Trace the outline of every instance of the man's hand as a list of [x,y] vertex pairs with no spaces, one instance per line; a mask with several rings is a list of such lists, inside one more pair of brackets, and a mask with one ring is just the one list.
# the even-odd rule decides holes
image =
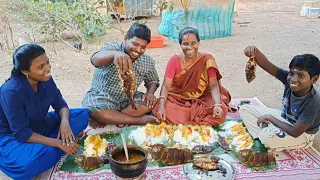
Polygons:
[[142,98],[142,101],[146,101],[144,100],[148,101],[146,102],[146,106],[151,109],[153,108],[157,101],[157,98],[153,95],[155,94],[149,93],[148,92],[144,94]]
[[73,143],[69,146],[65,146],[62,142],[61,140],[57,145],[58,148],[61,149],[61,150],[69,155],[73,156],[75,154],[79,151],[80,147],[77,143]]
[[255,57],[255,54],[257,50],[257,47],[255,46],[249,46],[245,48],[244,53],[247,57]]
[[213,113],[213,117],[220,118],[221,118],[224,112],[223,111],[222,107],[220,106],[214,106]]
[[130,57],[126,54],[122,52],[118,51],[120,52],[117,52],[114,56],[114,63],[115,65],[121,72],[125,72],[129,70],[130,69],[132,69],[132,61]]
[[60,128],[58,134],[57,138],[58,140],[61,136],[62,141],[62,145],[66,145],[69,146],[70,144],[74,144],[75,138],[71,129],[69,122],[69,120],[61,120]]

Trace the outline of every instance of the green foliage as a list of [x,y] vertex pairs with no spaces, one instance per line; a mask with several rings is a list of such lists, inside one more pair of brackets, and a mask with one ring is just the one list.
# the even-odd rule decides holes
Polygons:
[[168,5],[168,4],[167,0],[156,0],[154,4],[157,5],[155,6],[161,10],[163,10],[167,9]]
[[167,9],[168,8],[168,4],[167,0],[156,0],[154,3],[154,4],[160,11],[160,17],[162,14],[163,10]]
[[169,12],[172,12],[174,9],[175,4],[172,2],[171,2],[169,6]]
[[101,14],[97,12],[95,6],[99,2],[93,3],[88,3],[84,0],[7,0],[6,7],[7,5],[6,11],[10,16],[19,21],[28,27],[36,27],[36,31],[43,34],[47,34],[52,36],[53,38],[57,38],[62,31],[69,30],[74,31],[78,33],[81,38],[90,39],[96,36],[104,34],[109,27],[112,19],[109,14]]

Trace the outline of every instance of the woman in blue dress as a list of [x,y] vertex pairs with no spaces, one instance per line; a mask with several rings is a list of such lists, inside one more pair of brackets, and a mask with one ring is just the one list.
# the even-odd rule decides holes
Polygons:
[[[89,115],[86,109],[69,109],[67,104],[61,94],[50,74],[51,66],[43,48],[41,46],[32,44],[26,44],[18,48],[13,55],[13,68],[11,72],[11,77],[1,86],[0,93],[0,171],[14,179],[31,179],[55,165],[64,153],[73,155],[79,150],[79,146],[74,142],[75,137],[87,127]],[[50,105],[56,111],[48,113]]]

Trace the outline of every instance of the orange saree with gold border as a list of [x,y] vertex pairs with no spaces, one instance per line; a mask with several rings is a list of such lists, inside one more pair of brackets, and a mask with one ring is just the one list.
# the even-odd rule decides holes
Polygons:
[[[191,65],[182,70],[181,72],[175,75],[173,79],[172,86],[169,90],[167,99],[165,104],[166,116],[166,123],[171,124],[181,124],[204,125],[218,125],[224,122],[228,111],[227,105],[230,101],[231,97],[229,93],[221,84],[220,80],[221,76],[218,69],[216,62],[212,55],[208,54],[203,54]],[[209,85],[209,80],[207,72],[208,68],[214,68],[217,73],[217,78],[220,89],[220,103],[224,112],[222,118],[217,118],[213,116],[213,107],[215,103],[211,95],[211,91]],[[158,102],[153,110],[153,115],[156,115],[158,108]]]

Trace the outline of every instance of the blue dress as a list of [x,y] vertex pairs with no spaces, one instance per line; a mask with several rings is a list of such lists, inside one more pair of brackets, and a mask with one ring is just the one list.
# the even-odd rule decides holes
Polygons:
[[[61,108],[68,107],[60,92],[52,78],[48,81],[44,82],[39,82],[37,94],[33,89],[27,80],[25,76],[21,76],[12,78],[1,86],[0,93],[0,171],[14,179],[21,179],[25,180],[34,178],[34,177],[55,165],[64,153],[63,151],[57,148],[37,143],[31,143],[25,142],[31,137],[33,132],[35,132],[51,138],[56,138],[59,130],[61,120],[58,113]],[[89,115],[86,109],[70,109],[70,125],[74,135],[76,136],[86,128],[88,123]],[[56,111],[48,113],[50,105]]]

